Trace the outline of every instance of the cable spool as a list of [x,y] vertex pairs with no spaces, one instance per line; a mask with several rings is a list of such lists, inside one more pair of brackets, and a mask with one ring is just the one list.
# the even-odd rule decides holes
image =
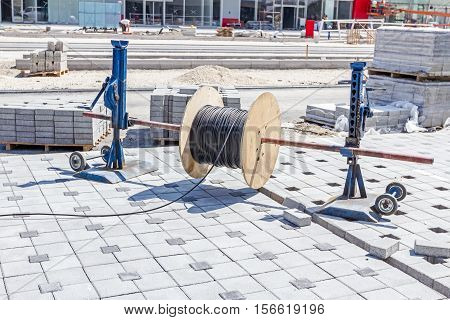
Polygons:
[[[212,164],[210,159],[215,157],[219,145],[231,128],[234,128],[230,138],[231,145],[225,148],[223,158],[219,164],[231,168],[241,168],[246,182],[252,188],[259,189],[268,181],[273,171],[278,157],[279,145],[273,144],[262,144],[261,138],[268,138],[279,139],[281,134],[281,123],[279,106],[274,96],[269,93],[264,93],[255,100],[248,112],[237,110],[234,118],[231,111],[218,112],[218,108],[224,108],[223,101],[218,91],[211,87],[204,86],[200,88],[188,103],[186,109],[181,127],[179,148],[182,165],[187,173],[194,178],[203,178],[208,172]],[[213,113],[212,118],[219,123],[223,122],[221,128],[214,130],[211,126],[211,135],[206,139],[199,137],[191,137],[196,131],[205,132],[202,128],[193,128],[203,121],[196,116],[205,116],[207,111]],[[208,143],[215,136],[218,140],[213,148],[202,147],[210,151],[199,154],[195,142]],[[232,121],[236,121],[234,127]]]

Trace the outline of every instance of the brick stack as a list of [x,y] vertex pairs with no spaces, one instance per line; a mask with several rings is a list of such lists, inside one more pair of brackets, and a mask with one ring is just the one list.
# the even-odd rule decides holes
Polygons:
[[[7,144],[15,144],[77,146],[93,146],[108,132],[109,126],[108,122],[103,120],[90,119],[82,116],[82,112],[86,111],[87,106],[74,102],[59,104],[34,104],[12,105],[0,105],[0,143]],[[107,114],[105,106],[97,105],[92,112]]]
[[384,27],[377,30],[375,53],[372,69],[369,70],[369,87],[384,88],[386,91],[378,90],[370,93],[370,101],[378,105],[383,105],[398,101],[407,101],[419,106],[419,124],[424,127],[441,127],[450,116],[450,67],[450,30],[431,28],[414,28]]
[[52,42],[51,40],[48,44],[47,50],[38,52],[31,53],[30,58],[30,74],[48,72],[64,72],[68,70],[67,61],[67,49],[62,41]]
[[[182,122],[187,103],[199,88],[198,86],[184,86],[182,87],[168,87],[156,88],[151,95],[150,104],[150,120],[153,121],[177,124],[181,124]],[[240,109],[241,105],[239,93],[234,87],[216,87],[222,97],[226,107],[232,107]],[[160,129],[151,129],[152,140],[165,140],[163,139],[178,141],[179,137],[179,133]]]
[[[366,120],[366,129],[373,128],[377,130],[392,130],[399,131],[403,130],[411,115],[411,111],[412,105],[408,103],[395,103],[387,105],[372,107],[373,117]],[[334,127],[338,118],[343,115],[349,119],[349,113],[350,107],[347,105],[325,104],[318,104],[314,105],[307,105],[305,120],[327,126]]]

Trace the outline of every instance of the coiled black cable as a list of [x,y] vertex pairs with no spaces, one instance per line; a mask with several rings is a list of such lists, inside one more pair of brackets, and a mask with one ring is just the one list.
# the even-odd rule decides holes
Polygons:
[[221,167],[225,167],[234,169],[241,168],[241,159],[240,155],[241,143],[244,128],[249,112],[229,107],[223,107],[205,106],[197,114],[193,122],[190,134],[190,141],[189,141],[191,153],[194,160],[201,164],[213,164],[217,158],[216,166]]

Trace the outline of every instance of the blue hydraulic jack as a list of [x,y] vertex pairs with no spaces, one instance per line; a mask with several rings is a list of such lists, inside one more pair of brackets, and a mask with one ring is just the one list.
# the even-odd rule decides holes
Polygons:
[[[105,146],[101,149],[101,155],[96,157],[85,158],[81,153],[77,152],[72,153],[69,160],[71,168],[77,172],[76,176],[92,180],[113,183],[117,183],[123,181],[151,172],[156,171],[156,168],[144,162],[135,160],[125,164],[124,151],[120,135],[122,130],[127,130],[130,125],[129,117],[127,111],[127,101],[126,97],[127,89],[127,53],[128,41],[116,40],[112,40],[113,52],[112,75],[106,78],[99,93],[91,104],[90,110],[92,110],[99,100],[102,95],[104,96],[104,103],[107,109],[111,111],[111,125],[113,132],[113,139],[111,147]],[[91,168],[86,160],[91,160],[101,158],[106,162],[106,166],[98,166]]]
[[369,99],[368,94],[371,90],[364,85],[364,71],[366,67],[366,62],[356,62],[351,64],[352,73],[349,118],[349,133],[345,143],[345,147],[340,150],[341,155],[347,158],[348,170],[343,194],[339,197],[335,197],[318,208],[313,208],[308,211],[357,220],[362,220],[376,222],[383,216],[398,214],[399,202],[405,199],[407,192],[405,187],[401,184],[397,182],[393,182],[386,187],[386,193],[381,195],[368,194],[366,190],[361,168],[358,162],[359,158],[355,155],[353,150],[360,148],[361,140],[364,136],[366,124],[366,119],[374,116],[369,105]]

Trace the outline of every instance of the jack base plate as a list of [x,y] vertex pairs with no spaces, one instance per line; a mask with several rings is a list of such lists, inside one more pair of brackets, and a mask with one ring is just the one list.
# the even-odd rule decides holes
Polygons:
[[122,182],[153,172],[157,171],[157,166],[152,164],[148,162],[136,160],[131,160],[125,164],[125,168],[120,170],[114,170],[108,169],[103,166],[99,167],[92,167],[86,170],[80,172],[74,175],[74,177],[99,182],[112,184],[116,184]]
[[373,222],[378,223],[382,217],[372,209],[373,206],[377,197],[377,194],[368,194],[368,198],[361,198],[345,199],[343,196],[335,197],[331,199],[323,205],[317,207],[307,208],[306,211],[310,214],[314,213],[338,217],[352,220]]

